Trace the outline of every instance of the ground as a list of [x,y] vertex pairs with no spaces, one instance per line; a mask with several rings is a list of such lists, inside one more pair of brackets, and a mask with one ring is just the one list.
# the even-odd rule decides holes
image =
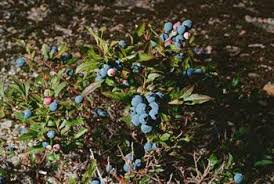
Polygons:
[[[0,76],[4,79],[10,69],[13,70],[14,59],[20,55],[21,50],[16,44],[16,39],[23,39],[38,47],[44,42],[49,43],[65,41],[74,46],[89,42],[84,26],[100,27],[106,26],[108,31],[106,33],[107,37],[121,38],[138,23],[149,22],[157,27],[167,20],[175,21],[184,18],[193,19],[196,38],[196,42],[202,47],[207,49],[210,55],[206,62],[213,62],[216,66],[216,76],[204,81],[199,90],[213,97],[214,101],[198,107],[192,107],[188,110],[196,114],[199,127],[204,127],[196,130],[198,143],[197,148],[220,154],[226,151],[236,156],[236,164],[246,176],[251,183],[274,183],[274,173],[273,166],[255,168],[254,163],[265,155],[273,156],[274,124],[274,99],[263,91],[263,86],[269,82],[274,82],[273,70],[274,66],[274,24],[266,29],[260,25],[264,24],[257,18],[254,23],[250,22],[247,16],[259,18],[274,18],[274,3],[270,0],[253,1],[243,0],[236,1],[212,0],[205,1],[199,0],[188,1],[178,0],[121,0],[91,1],[57,0],[19,1],[12,0],[0,2],[1,13],[0,36],[0,65],[2,69]],[[237,140],[233,138],[238,134],[242,137]]]

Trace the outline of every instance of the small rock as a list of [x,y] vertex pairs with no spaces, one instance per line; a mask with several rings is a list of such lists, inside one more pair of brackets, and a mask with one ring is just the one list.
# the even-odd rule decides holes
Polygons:
[[248,77],[252,78],[256,78],[260,77],[260,75],[256,73],[248,73]]

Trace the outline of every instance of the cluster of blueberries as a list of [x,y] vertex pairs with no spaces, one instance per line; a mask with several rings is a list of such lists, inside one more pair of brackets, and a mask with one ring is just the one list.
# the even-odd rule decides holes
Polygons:
[[153,93],[151,92],[144,96],[138,95],[136,95],[132,98],[131,103],[131,123],[135,126],[141,126],[141,131],[146,134],[151,132],[153,128],[153,125],[157,119],[157,117],[159,113],[159,102],[162,97],[163,99],[163,94],[160,92]]
[[244,180],[244,178],[243,174],[239,173],[235,173],[234,178],[234,180],[235,184],[243,184]]
[[181,48],[185,40],[187,40],[190,38],[190,34],[189,31],[192,27],[192,21],[190,20],[186,20],[181,23],[182,22],[178,22],[174,24],[173,24],[170,22],[165,23],[164,26],[164,34],[163,32],[160,36],[161,40],[165,42],[165,47],[167,47],[173,44],[178,48]]
[[117,71],[118,73],[122,68],[123,67],[122,62],[118,59],[116,60],[115,60],[114,64],[104,64],[99,70],[97,73],[95,80],[95,81],[99,81],[105,79],[107,76],[112,77],[116,76],[117,75]]
[[139,63],[136,62],[132,63],[131,68],[131,69],[133,73],[139,73],[141,71],[142,67],[143,66]]
[[125,158],[125,164],[124,162],[123,168],[124,172],[128,173],[129,172],[133,170],[137,170],[141,168],[142,167],[142,163],[141,159],[135,159],[134,161],[133,155],[134,154],[130,153],[126,155]]

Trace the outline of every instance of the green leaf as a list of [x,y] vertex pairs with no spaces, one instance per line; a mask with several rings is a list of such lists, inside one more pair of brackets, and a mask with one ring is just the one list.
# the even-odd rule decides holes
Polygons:
[[138,55],[138,59],[137,60],[138,62],[142,62],[149,61],[154,59],[154,56],[150,54],[144,53],[139,52]]
[[74,136],[74,139],[77,139],[84,135],[87,131],[88,133],[88,129],[86,128],[81,128],[78,133]]
[[0,98],[4,98],[4,94],[5,96],[4,91],[4,81],[0,81]]
[[87,96],[88,95],[94,91],[98,88],[102,86],[101,85],[103,82],[103,80],[99,81],[97,81],[92,83],[87,87],[86,87],[82,93],[83,96]]
[[60,155],[59,154],[51,153],[49,155],[48,153],[47,159],[50,161],[55,161],[60,160]]
[[145,28],[146,24],[144,22],[143,24],[139,25],[137,29],[136,28],[136,33],[138,37],[139,37],[143,36],[145,32]]
[[212,154],[211,154],[208,160],[210,166],[213,167],[217,164],[219,163],[219,161],[216,155]]
[[90,163],[87,168],[87,169],[84,174],[82,178],[82,183],[84,184],[88,184],[89,182],[95,174],[96,170],[96,160],[94,159],[92,159]]
[[184,98],[185,104],[190,105],[201,104],[213,99],[213,98],[210,97],[206,95],[194,94],[193,94],[189,96]]
[[274,164],[273,163],[273,161],[271,160],[262,160],[255,162],[254,166],[257,167],[265,166],[270,165]]
[[181,105],[185,102],[177,99],[174,100],[170,101],[169,104],[172,105]]
[[132,93],[115,92],[114,92],[102,92],[103,95],[109,98],[120,101],[125,101],[129,100],[132,94]]
[[157,78],[161,76],[159,73],[150,73],[147,78],[147,82],[146,80],[147,83],[152,82]]
[[90,62],[86,62],[79,65],[76,69],[76,73],[84,72],[88,74],[93,72],[97,68],[97,64],[96,62],[88,61]]
[[183,93],[184,94],[179,97],[181,100],[183,98],[184,99],[190,96],[192,93],[194,89],[194,86],[191,86],[187,87],[182,90]]
[[36,132],[32,131],[28,133],[26,133],[24,134],[19,137],[19,140],[24,141],[31,140],[37,137],[38,134]]
[[49,49],[48,45],[44,44],[43,43],[41,51],[43,56],[46,61],[47,59],[48,61],[49,57],[48,53]]
[[169,139],[171,135],[168,133],[164,133],[164,134],[160,136],[160,140],[164,142],[168,140],[169,140]]
[[58,96],[62,90],[66,87],[67,83],[65,82],[60,83],[57,87],[54,88],[54,96],[57,97],[58,97]]

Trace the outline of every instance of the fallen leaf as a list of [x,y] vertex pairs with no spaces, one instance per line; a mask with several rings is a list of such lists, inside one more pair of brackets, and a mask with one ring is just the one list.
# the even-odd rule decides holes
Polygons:
[[263,87],[264,92],[265,90],[267,94],[271,96],[274,96],[274,84],[269,83],[267,84]]

